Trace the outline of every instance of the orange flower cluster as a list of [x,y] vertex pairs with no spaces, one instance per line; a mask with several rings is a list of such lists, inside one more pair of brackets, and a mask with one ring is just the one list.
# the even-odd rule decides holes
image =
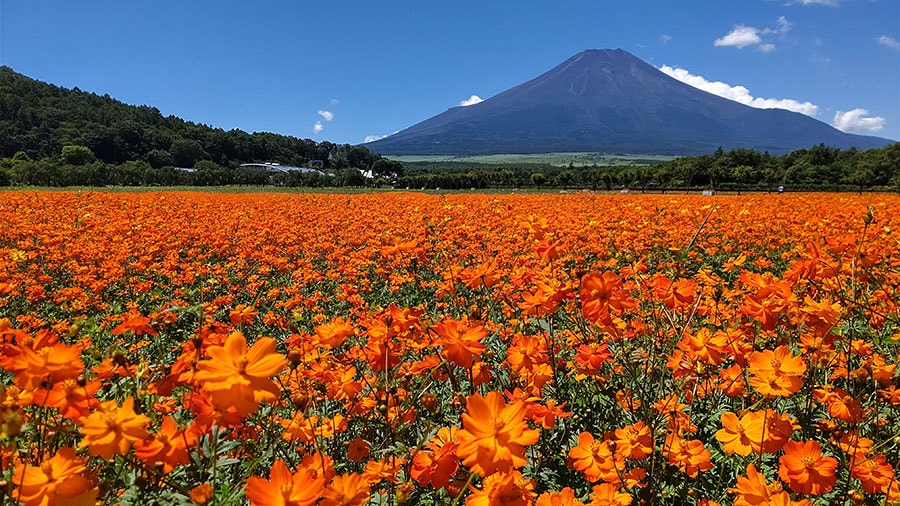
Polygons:
[[147,193],[9,191],[0,203],[0,433],[0,503],[35,505],[134,503],[152,495],[161,503],[284,505],[428,504],[594,506],[681,502],[704,505],[900,504],[900,372],[900,224],[900,195],[776,195],[722,196],[563,194],[559,195]]

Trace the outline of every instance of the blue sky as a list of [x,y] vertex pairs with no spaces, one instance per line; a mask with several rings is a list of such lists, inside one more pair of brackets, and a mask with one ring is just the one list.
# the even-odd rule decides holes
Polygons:
[[848,131],[900,139],[900,3],[896,0],[723,0],[541,1],[318,1],[96,1],[0,0],[0,63],[37,80],[112,96],[127,103],[156,106],[162,113],[228,130],[267,131],[324,141],[355,144],[399,131],[475,96],[485,99],[537,76],[584,49],[621,48],[680,79],[750,105],[791,108]]

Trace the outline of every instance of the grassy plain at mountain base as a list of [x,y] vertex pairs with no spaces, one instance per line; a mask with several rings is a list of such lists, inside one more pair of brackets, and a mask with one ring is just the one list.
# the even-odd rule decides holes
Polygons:
[[442,162],[476,163],[497,165],[506,164],[543,164],[561,167],[571,165],[578,167],[591,166],[642,166],[672,160],[675,156],[649,155],[611,155],[599,153],[589,153],[580,152],[576,153],[517,154],[476,155],[468,156],[410,155],[387,156],[387,158],[404,163],[429,162],[435,163]]
[[0,241],[0,461],[4,502],[30,505],[77,501],[128,504],[451,504],[639,504],[742,504],[761,497],[781,505],[900,501],[895,465],[900,459],[900,396],[896,366],[900,352],[900,243],[897,238],[900,196],[799,194],[707,198],[677,195],[294,194],[165,192],[26,192],[2,193]]

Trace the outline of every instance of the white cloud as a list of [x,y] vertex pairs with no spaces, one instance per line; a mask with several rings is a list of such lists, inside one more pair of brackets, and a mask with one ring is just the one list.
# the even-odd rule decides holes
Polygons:
[[483,99],[478,96],[473,94],[468,99],[461,101],[459,105],[464,106],[468,106],[473,105],[479,103],[483,101]]
[[818,112],[818,106],[808,101],[802,102],[791,99],[762,98],[752,96],[747,88],[739,85],[735,86],[719,81],[709,81],[702,76],[691,74],[688,70],[662,65],[659,70],[672,77],[691,86],[724,98],[729,99],[756,108],[765,109],[778,108],[800,113],[810,116],[815,116]]
[[722,37],[714,41],[715,47],[736,47],[739,49],[750,46],[758,45],[758,49],[762,52],[766,53],[776,50],[776,45],[770,41],[764,40],[763,36],[779,35],[783,36],[791,30],[793,24],[787,20],[784,16],[780,16],[776,21],[776,26],[760,29],[755,27],[743,25],[736,25],[733,30]]
[[666,44],[672,40],[673,38],[674,37],[668,34],[662,34],[659,38],[659,39],[662,44]]
[[837,7],[841,0],[800,0],[801,5],[824,5],[828,6]]
[[884,126],[886,121],[885,118],[877,116],[867,116],[869,111],[862,108],[857,108],[846,112],[837,111],[833,119],[832,124],[835,128],[845,132],[862,133],[870,133],[880,131]]
[[723,46],[732,46],[741,48],[752,45],[759,44],[761,41],[757,28],[741,25],[737,25],[733,30],[721,38],[715,40],[714,45],[718,47]]
[[325,110],[318,110],[317,114],[321,116],[326,121],[330,121],[334,118],[334,114],[332,112]]
[[373,142],[387,137],[387,135],[379,135],[381,136],[375,135],[369,135],[365,137],[364,142],[365,143]]
[[895,39],[887,35],[883,35],[877,39],[879,44],[883,45],[889,48],[896,50],[900,50],[900,42]]
[[316,122],[313,127],[313,132],[317,134],[321,132],[324,129],[324,125],[320,122],[322,121],[316,121]]
[[780,34],[786,34],[793,26],[784,16],[780,16],[776,21],[778,28],[774,30]]
[[333,106],[335,106],[339,104],[340,103],[339,99],[333,98],[330,101],[330,105]]

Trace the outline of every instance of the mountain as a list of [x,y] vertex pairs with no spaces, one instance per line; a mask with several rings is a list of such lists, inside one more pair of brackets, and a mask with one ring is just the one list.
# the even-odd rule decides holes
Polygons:
[[744,148],[780,153],[822,144],[844,149],[852,147],[863,149],[886,146],[894,141],[876,137],[847,134],[806,115],[779,109],[757,109],[696,89],[669,76],[624,50],[585,50],[542,75],[474,105],[455,107],[388,137],[363,145],[374,152],[386,155],[463,155],[566,152],[595,152],[621,154],[687,155],[709,153],[720,147],[725,149]]

